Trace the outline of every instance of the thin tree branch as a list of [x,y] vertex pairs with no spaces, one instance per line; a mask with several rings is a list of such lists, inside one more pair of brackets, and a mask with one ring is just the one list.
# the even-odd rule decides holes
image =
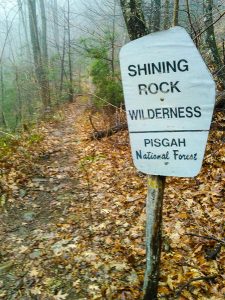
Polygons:
[[92,120],[92,116],[90,114],[89,116],[89,120],[91,124],[92,128],[93,128],[95,133],[98,132],[98,131],[94,125]]
[[5,39],[3,45],[2,50],[0,56],[0,65],[2,62],[3,56],[7,41],[11,30],[13,25],[13,23],[19,11],[19,8],[13,17],[9,26],[7,26],[7,30]]
[[[102,101],[115,108],[118,109],[118,107],[112,104],[106,100],[100,97],[93,93],[88,93],[87,95],[93,96]],[[124,112],[126,111],[122,109]]]
[[194,41],[205,32],[206,32],[208,28],[209,28],[215,24],[225,15],[225,10],[220,16],[220,17],[215,20],[215,21],[202,31],[193,38]]
[[210,276],[205,276],[193,278],[191,279],[186,283],[180,286],[180,288],[176,291],[174,296],[176,297],[176,298],[180,296],[183,290],[189,287],[192,282],[203,280],[208,281],[210,281],[216,278],[217,277],[219,276],[217,275],[214,275]]
[[212,240],[216,241],[224,245],[225,245],[225,240],[223,240],[210,236],[200,235],[192,233],[186,233],[185,235],[193,236],[205,239]]
[[[197,33],[193,24],[192,21],[190,10],[189,0],[186,0],[186,4],[187,12],[189,23],[193,32],[194,32],[194,33],[196,37]],[[196,38],[196,47],[198,47],[198,41]]]

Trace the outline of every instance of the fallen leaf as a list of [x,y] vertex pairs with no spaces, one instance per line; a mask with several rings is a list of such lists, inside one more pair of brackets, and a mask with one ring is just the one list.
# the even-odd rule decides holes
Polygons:
[[57,300],[65,300],[67,298],[68,294],[67,293],[63,294],[61,290],[54,296],[54,299]]

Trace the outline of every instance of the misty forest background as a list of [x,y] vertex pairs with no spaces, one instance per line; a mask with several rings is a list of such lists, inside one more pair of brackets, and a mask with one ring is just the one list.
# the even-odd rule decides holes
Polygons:
[[50,113],[53,108],[69,101],[73,101],[78,94],[92,94],[93,104],[97,107],[106,106],[110,103],[119,107],[123,102],[123,98],[119,68],[118,55],[120,48],[131,39],[138,36],[135,30],[125,24],[123,14],[127,22],[130,13],[131,19],[139,18],[144,26],[147,34],[156,31],[166,29],[174,25],[183,26],[190,34],[212,73],[217,83],[218,95],[218,102],[217,107],[221,109],[224,105],[223,94],[225,82],[224,32],[225,24],[223,18],[225,6],[225,0],[211,0],[193,1],[189,0],[175,1],[165,0],[139,1],[93,0],[89,1],[75,0],[20,0],[6,1],[2,0],[0,5],[0,121],[1,135],[5,138],[6,133],[25,130],[37,122],[42,116]]

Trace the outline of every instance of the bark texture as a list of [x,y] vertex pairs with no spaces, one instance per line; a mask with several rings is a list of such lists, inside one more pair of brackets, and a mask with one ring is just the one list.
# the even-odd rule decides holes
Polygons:
[[48,55],[47,38],[47,27],[46,16],[44,0],[39,0],[40,2],[41,21],[42,25],[41,38],[41,46],[42,50],[43,62],[46,68],[47,66],[48,68]]
[[154,0],[153,9],[154,9],[153,12],[153,32],[158,31],[160,30],[161,16],[161,0]]
[[33,54],[35,69],[36,76],[40,87],[41,95],[42,100],[44,108],[45,109],[50,106],[50,101],[49,84],[43,64],[43,60],[39,41],[38,30],[36,11],[36,1],[34,0],[28,0],[29,17],[30,33],[32,46]]
[[73,78],[72,61],[72,57],[71,44],[71,40],[70,23],[70,0],[67,0],[67,24],[68,42],[68,58],[69,76],[69,101],[72,102],[73,100],[74,93],[73,84]]
[[213,0],[204,0],[204,16],[205,16],[204,20],[206,29],[207,29],[205,33],[205,40],[206,44],[210,50],[212,57],[213,62],[216,67],[218,71],[217,76],[223,88],[225,88],[225,84],[224,71],[222,68],[223,64],[221,59],[219,53],[215,37],[213,21],[212,8],[213,10]]
[[164,5],[164,14],[163,29],[165,30],[169,28],[170,27],[169,14],[170,2],[169,0],[165,0]]
[[145,21],[143,12],[141,2],[140,0],[120,0],[122,10],[124,18],[128,32],[130,39],[133,40],[139,38],[148,33],[147,27]]
[[159,176],[148,176],[148,192],[146,210],[147,219],[146,226],[146,269],[144,283],[144,300],[153,300],[157,299],[157,295],[159,276],[159,266],[161,251],[162,240],[161,235],[162,214],[164,186],[165,182],[165,177]]
[[177,26],[179,22],[179,0],[175,0],[174,2],[174,6],[173,19],[173,26]]

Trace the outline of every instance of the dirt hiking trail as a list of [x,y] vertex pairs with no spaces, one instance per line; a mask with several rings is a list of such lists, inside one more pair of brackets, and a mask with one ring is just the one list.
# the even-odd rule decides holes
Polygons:
[[[11,192],[1,209],[0,218],[0,299],[37,300],[75,300],[104,299],[129,300],[140,299],[145,265],[145,240],[144,236],[146,184],[145,176],[136,171],[131,161],[127,131],[123,131],[100,141],[90,141],[89,136],[93,130],[88,119],[89,113],[86,109],[85,99],[81,97],[77,101],[66,106],[64,110],[56,112],[52,121],[39,124],[38,135],[42,138],[27,149],[23,144],[17,147],[15,155],[18,159],[4,162],[2,182],[7,182]],[[224,195],[224,186],[225,176],[220,144],[215,143],[214,156],[206,154],[205,168],[196,179],[168,179],[165,195],[164,222],[164,246],[162,254],[162,271],[159,291],[166,296],[161,299],[173,299],[169,296],[178,288],[180,283],[184,283],[193,277],[215,275],[214,282],[205,280],[198,281],[189,294],[180,299],[223,299],[225,254],[223,248],[216,261],[205,259],[203,248],[215,247],[215,241],[202,240],[196,237],[185,236],[186,231],[223,238],[224,206],[220,200]],[[96,112],[93,120],[98,128],[106,126],[104,118]],[[196,298],[192,295],[193,290],[201,296]],[[218,141],[222,143],[220,135]]]

